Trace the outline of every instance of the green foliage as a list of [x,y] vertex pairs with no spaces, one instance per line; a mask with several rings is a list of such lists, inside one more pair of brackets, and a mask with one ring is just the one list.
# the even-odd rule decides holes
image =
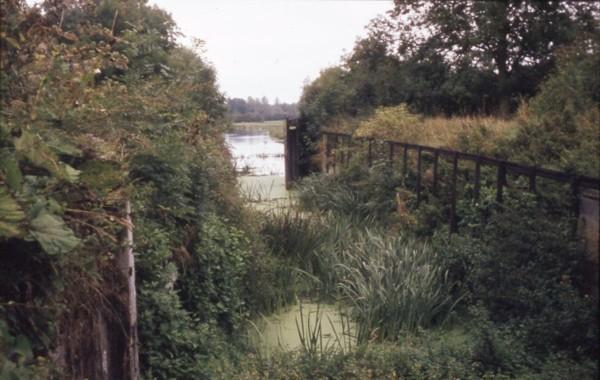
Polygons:
[[[583,277],[585,256],[572,232],[573,221],[567,217],[552,213],[533,197],[527,195],[515,196],[510,194],[502,205],[484,201],[486,211],[478,210],[476,216],[468,216],[470,228],[466,226],[460,236],[446,237],[442,234],[436,236],[434,246],[444,255],[440,256],[442,264],[448,269],[451,277],[457,284],[457,290],[469,292],[466,301],[471,304],[478,303],[488,311],[490,321],[500,329],[508,348],[520,343],[531,360],[543,358],[552,353],[560,352],[578,358],[593,357],[598,350],[597,341],[598,330],[593,321],[598,312],[591,297],[583,292],[587,280]],[[493,340],[491,336],[484,336],[489,351]]]
[[597,138],[600,133],[600,112],[598,108],[600,101],[598,77],[597,73],[600,68],[599,47],[596,41],[589,52],[588,47],[574,46],[563,50],[559,56],[557,68],[542,84],[539,94],[532,99],[528,108],[524,106],[522,110],[522,122],[517,134],[511,143],[511,147],[519,160],[535,164],[559,168],[590,176],[597,176],[600,171],[598,160],[590,160],[589,157],[597,157],[600,153],[600,143]]
[[20,234],[19,225],[24,219],[25,215],[17,202],[8,192],[4,187],[0,187],[0,235],[4,238],[9,238],[18,236]]
[[447,273],[436,263],[437,259],[430,247],[402,237],[388,238],[375,235],[367,231],[344,252],[344,257],[341,264],[341,280],[339,285],[342,296],[352,307],[353,315],[357,324],[357,342],[362,343],[369,341],[396,340],[400,338],[399,334],[429,327],[444,320],[453,307],[453,299],[449,291],[451,287],[447,279]]
[[[19,0],[2,1],[0,44],[0,108],[0,250],[2,258],[0,302],[10,336],[27,336],[36,355],[46,357],[61,344],[68,353],[64,377],[91,377],[94,364],[76,362],[96,340],[79,326],[95,326],[99,314],[106,314],[119,326],[126,318],[121,304],[123,280],[115,257],[122,251],[123,206],[128,198],[134,205],[134,236],[140,271],[138,283],[142,369],[148,378],[211,378],[222,365],[215,357],[229,351],[218,323],[237,325],[245,315],[240,280],[246,269],[237,260],[244,255],[245,235],[229,221],[204,220],[210,213],[233,214],[238,207],[234,176],[220,131],[225,130],[224,99],[217,88],[215,72],[196,53],[175,44],[176,28],[169,14],[142,1],[111,1],[45,2],[39,7],[29,7]],[[207,264],[215,247],[232,239],[215,264],[228,264],[227,273],[211,268],[212,298],[230,297],[222,314],[200,312],[217,302],[195,303],[193,312],[183,307],[182,292],[174,288],[185,252],[193,251]],[[198,239],[199,231],[214,232],[211,240]],[[232,274],[233,283],[220,284]],[[190,279],[202,274],[185,272]]]
[[242,322],[247,315],[247,311],[242,292],[242,281],[246,269],[248,253],[245,246],[249,243],[242,232],[234,227],[227,225],[227,220],[222,220],[215,215],[208,215],[204,221],[199,231],[197,240],[188,263],[184,262],[181,275],[176,285],[180,292],[183,306],[204,323],[215,321],[222,330],[229,334],[233,333],[241,327]]
[[34,358],[31,342],[24,335],[12,336],[5,321],[0,321],[0,378],[10,380],[24,380],[28,379],[39,380],[46,379],[57,374],[52,369],[50,363],[44,362],[43,358]]
[[178,293],[173,287],[178,275],[177,268],[171,260],[171,252],[169,246],[169,234],[152,223],[141,220],[138,226],[141,237],[139,249],[142,253],[137,255],[138,275],[138,290],[139,328],[141,347],[140,360],[144,378],[155,379],[177,378],[186,379],[213,379],[218,357],[224,353],[225,344],[217,331],[207,323],[202,323],[183,307]]
[[46,209],[41,209],[31,220],[31,227],[30,234],[39,242],[41,246],[48,254],[53,255],[68,253],[74,249],[80,244],[80,240],[75,236],[72,230],[68,228],[60,218],[51,214]]
[[[371,21],[367,27],[368,35],[356,42],[352,51],[343,58],[341,64],[322,71],[319,77],[305,87],[299,104],[301,116],[309,130],[334,126],[339,119],[368,117],[378,108],[407,104],[411,110],[427,116],[446,115],[482,115],[497,114],[508,116],[516,110],[520,102],[535,95],[539,86],[554,69],[561,49],[578,43],[592,55],[597,55],[598,27],[596,21],[600,13],[600,9],[597,4],[582,2],[575,4],[558,3],[546,4],[530,0],[517,3],[511,2],[460,1],[450,2],[440,1],[424,2],[409,0],[396,0],[392,11]],[[587,87],[594,88],[597,80],[588,80]],[[598,77],[589,73],[578,78]],[[572,90],[559,92],[566,97]],[[312,132],[308,130],[306,137],[313,139]]]
[[299,186],[299,192],[298,196],[301,207],[310,210],[317,210],[330,211],[337,215],[347,216],[357,221],[365,221],[386,223],[390,221],[391,212],[396,208],[395,197],[397,188],[402,183],[400,175],[382,161],[367,169],[359,162],[365,157],[361,156],[355,160],[354,164],[342,169],[340,175],[331,177],[314,175],[303,179]]

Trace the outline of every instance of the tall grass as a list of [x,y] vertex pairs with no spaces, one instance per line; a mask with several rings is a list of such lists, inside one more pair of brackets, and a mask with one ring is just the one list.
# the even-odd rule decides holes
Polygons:
[[444,320],[455,305],[451,295],[446,273],[437,263],[434,251],[427,245],[405,237],[386,237],[366,231],[343,254],[343,261],[339,265],[342,277],[339,283],[339,289],[344,300],[353,306],[353,316],[357,324],[356,330],[357,342],[362,344],[369,341],[396,340],[400,333],[429,327]]
[[347,168],[339,176],[315,175],[304,178],[298,186],[298,203],[301,208],[315,212],[327,211],[339,217],[349,218],[358,225],[366,225],[385,224],[396,207],[395,197],[396,189],[401,183],[400,175],[384,164],[378,164],[369,170],[359,166]]
[[438,147],[439,146],[483,154],[494,154],[502,141],[507,139],[515,134],[518,128],[518,121],[514,119],[508,120],[495,117],[478,116],[458,117],[425,117],[411,113],[406,105],[378,108],[372,116],[360,122],[354,132],[357,137],[368,137],[385,140],[392,140]]
[[303,286],[297,286],[296,290],[306,292],[318,292],[320,297],[327,298],[333,297],[336,289],[337,273],[337,266],[339,262],[339,255],[353,239],[358,232],[360,227],[352,219],[330,213],[322,214],[317,214],[302,212],[292,207],[273,209],[264,213],[261,228],[261,233],[270,251],[277,257],[286,262],[291,272],[305,273]]

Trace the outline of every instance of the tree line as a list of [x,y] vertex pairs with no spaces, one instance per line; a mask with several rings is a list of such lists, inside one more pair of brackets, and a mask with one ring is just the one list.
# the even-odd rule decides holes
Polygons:
[[227,113],[229,118],[234,122],[259,122],[277,120],[283,120],[287,118],[296,118],[298,115],[298,108],[296,103],[280,103],[277,97],[272,105],[266,97],[258,98],[249,97],[245,100],[240,98],[227,98]]
[[435,1],[395,0],[394,5],[387,15],[376,18],[367,26],[368,36],[357,41],[352,51],[343,58],[341,64],[323,70],[318,78],[305,87],[299,105],[302,115],[309,123],[326,124],[336,118],[368,115],[377,107],[405,103],[415,112],[427,115],[468,115],[479,114],[507,116],[514,112],[522,101],[537,93],[540,83],[556,68],[557,55],[564,47],[577,45],[582,53],[598,54],[600,5],[591,2],[488,1]]

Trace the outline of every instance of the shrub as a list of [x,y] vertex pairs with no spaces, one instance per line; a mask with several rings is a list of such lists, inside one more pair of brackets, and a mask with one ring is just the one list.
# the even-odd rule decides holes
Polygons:
[[247,309],[244,302],[242,281],[245,274],[249,252],[244,248],[249,244],[244,234],[240,231],[215,215],[208,215],[202,224],[195,243],[189,257],[182,259],[181,274],[177,281],[176,286],[179,291],[183,306],[202,322],[209,323],[215,321],[225,333],[230,334],[240,328],[243,320],[247,317]]

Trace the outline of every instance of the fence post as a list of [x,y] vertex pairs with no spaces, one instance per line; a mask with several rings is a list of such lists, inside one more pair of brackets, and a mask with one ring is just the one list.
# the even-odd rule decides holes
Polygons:
[[499,204],[503,202],[503,188],[506,182],[506,168],[504,163],[500,163],[498,167],[497,174],[497,189],[496,200]]
[[534,167],[531,172],[529,176],[529,191],[533,193],[536,193],[536,168]]
[[328,144],[329,146],[328,139],[328,135],[324,133],[322,136],[322,168],[321,168],[323,173],[328,174]]
[[432,190],[433,194],[437,196],[438,192],[438,169],[439,151],[436,149],[434,153],[433,172],[433,183]]
[[347,153],[346,156],[346,164],[349,164],[351,157],[352,154],[351,149],[351,137],[347,135],[346,140]]
[[577,229],[579,217],[580,210],[579,191],[580,191],[579,186],[579,180],[577,176],[573,176],[570,186],[571,190],[571,198],[572,196],[571,203],[572,211],[574,215],[573,236],[577,236]]
[[417,207],[419,206],[421,199],[421,172],[422,162],[421,164],[422,158],[422,148],[419,146],[417,149],[417,164],[416,183]]
[[337,135],[335,135],[333,147],[334,151],[333,156],[333,173],[336,174],[337,174],[337,165],[339,149],[339,136]]
[[480,156],[477,156],[477,157],[475,165],[474,192],[474,196],[475,200],[479,200],[480,192],[480,177],[481,165]]
[[388,160],[390,165],[393,165],[394,147],[394,143],[392,142],[388,142],[389,148]]
[[457,189],[456,191],[457,183],[458,156],[458,154],[454,151],[453,158],[453,164],[451,186],[451,201],[450,224],[450,233],[453,233],[457,231],[456,209],[456,205]]
[[367,158],[368,162],[368,166],[371,167],[372,165],[372,139],[369,138],[368,141],[368,154]]
[[405,145],[402,146],[404,147],[403,154],[403,176],[405,179],[407,175],[408,165],[407,167],[408,155],[408,147]]
[[133,226],[131,216],[131,206],[129,201],[126,201],[125,208],[125,219],[127,222],[125,238],[125,247],[119,258],[119,265],[121,272],[127,280],[127,311],[128,316],[127,339],[128,373],[130,379],[135,380],[139,378],[138,334],[137,331],[137,305],[135,265],[133,251]]

